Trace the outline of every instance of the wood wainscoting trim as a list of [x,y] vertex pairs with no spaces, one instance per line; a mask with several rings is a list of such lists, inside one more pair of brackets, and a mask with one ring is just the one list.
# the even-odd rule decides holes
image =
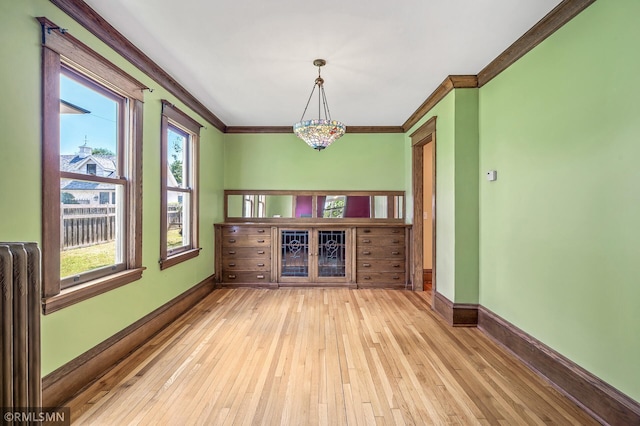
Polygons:
[[52,407],[60,406],[102,376],[116,364],[209,294],[214,288],[214,276],[212,275],[193,287],[106,340],[42,378],[42,394],[43,406]]
[[445,319],[449,325],[454,326],[473,327],[477,326],[478,320],[478,304],[461,304],[453,303],[444,296],[436,291],[434,297],[433,310]]
[[621,425],[640,425],[640,404],[574,363],[557,352],[515,326],[484,307],[480,306],[478,314],[478,328],[495,341],[510,351],[524,363],[546,379],[562,393],[572,400],[602,424]]

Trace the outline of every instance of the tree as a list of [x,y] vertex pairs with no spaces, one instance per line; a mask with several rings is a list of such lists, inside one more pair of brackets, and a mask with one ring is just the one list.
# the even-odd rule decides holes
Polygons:
[[91,153],[93,154],[91,155],[108,155],[112,156],[116,154],[110,150],[111,149],[100,147],[96,148],[93,148]]
[[174,141],[172,142],[173,148],[173,155],[172,153],[173,162],[170,163],[170,171],[173,175],[177,183],[180,184],[182,183],[183,171],[183,163],[182,158],[178,156],[182,151],[182,145],[183,139],[180,135],[176,135]]

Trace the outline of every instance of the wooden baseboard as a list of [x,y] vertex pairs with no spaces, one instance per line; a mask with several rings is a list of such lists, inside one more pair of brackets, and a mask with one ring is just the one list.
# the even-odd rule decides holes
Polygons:
[[523,362],[548,380],[561,392],[571,399],[602,424],[621,425],[640,425],[640,404],[617,390],[528,334],[484,307],[480,306],[478,313],[478,328],[490,337],[513,353]]
[[436,291],[434,296],[433,309],[447,321],[450,326],[460,326],[475,327],[478,322],[478,304],[456,304],[447,299],[446,297]]
[[423,289],[426,290],[431,290],[432,288],[432,279],[433,273],[432,269],[423,269]]
[[42,380],[43,406],[52,407],[61,406],[79,392],[104,375],[107,371],[169,324],[196,304],[212,291],[214,287],[214,276],[212,275],[190,289],[96,346],[47,375]]

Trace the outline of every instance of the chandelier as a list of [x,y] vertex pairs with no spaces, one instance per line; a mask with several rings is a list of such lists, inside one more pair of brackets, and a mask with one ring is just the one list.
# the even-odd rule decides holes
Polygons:
[[[312,63],[318,67],[318,76],[315,80],[314,85],[302,115],[300,121],[294,124],[293,129],[295,134],[313,148],[319,151],[324,149],[331,145],[331,144],[345,134],[346,127],[342,122],[331,119],[330,113],[323,85],[324,81],[320,74],[321,67],[327,64],[324,59],[317,59]],[[315,91],[318,87],[318,119],[304,120],[305,114]],[[324,111],[324,118],[320,115]]]

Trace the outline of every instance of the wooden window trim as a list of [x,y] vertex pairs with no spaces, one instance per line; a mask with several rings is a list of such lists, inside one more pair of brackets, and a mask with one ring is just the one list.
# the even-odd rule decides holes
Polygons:
[[[160,258],[159,263],[161,271],[163,270],[196,257],[200,254],[198,234],[199,234],[199,172],[198,168],[199,158],[200,128],[203,126],[168,101],[162,99],[161,134],[161,183]],[[167,213],[168,191],[189,192],[190,212],[189,222],[190,236],[190,244],[184,249],[171,254],[167,249]],[[189,189],[179,189],[168,187],[167,183],[168,173],[167,167],[168,161],[168,144],[167,133],[170,125],[184,129],[190,135],[189,150],[187,157],[187,165],[191,180]]]
[[[147,88],[68,33],[46,18],[36,18],[42,26],[42,260],[42,281],[43,313],[48,314],[137,280],[142,276],[142,212],[142,112],[143,91]],[[127,158],[127,170],[121,169],[124,165],[120,163],[120,173],[126,175],[127,187],[125,191],[125,214],[129,217],[124,239],[126,269],[62,290],[60,274],[60,200],[59,181],[63,174],[60,170],[60,119],[59,115],[60,89],[60,76],[63,66],[68,67],[129,98],[128,127],[133,138],[124,154]],[[100,180],[95,176],[83,175],[81,179]]]

